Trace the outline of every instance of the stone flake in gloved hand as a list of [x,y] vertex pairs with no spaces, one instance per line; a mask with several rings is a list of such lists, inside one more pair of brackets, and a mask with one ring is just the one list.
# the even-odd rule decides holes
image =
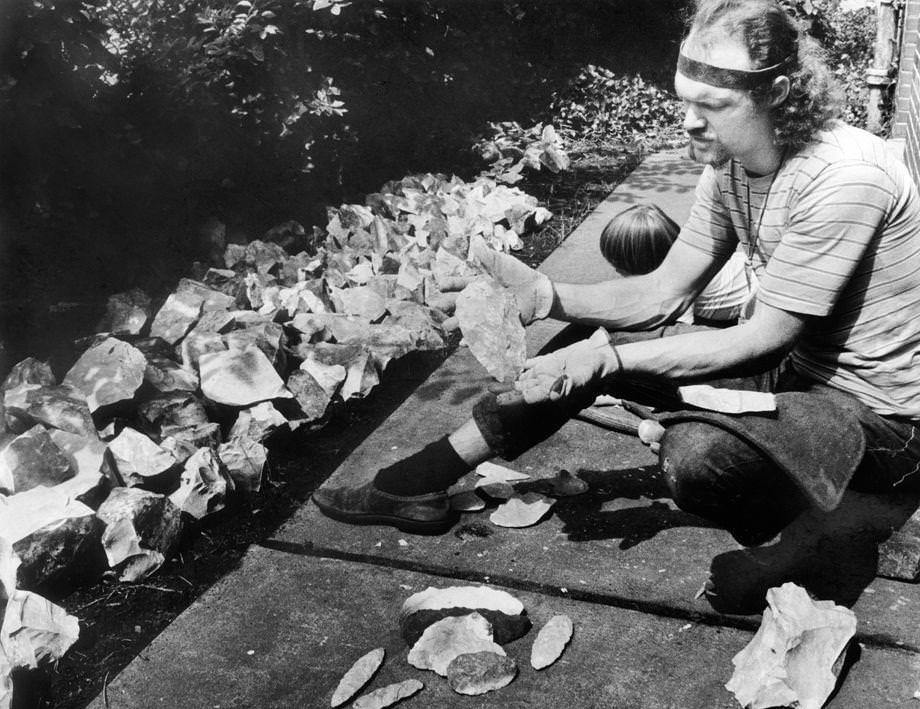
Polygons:
[[503,382],[513,382],[522,371],[526,355],[524,327],[521,323],[515,298],[511,291],[502,287],[492,280],[484,278],[471,283],[458,295],[456,312],[464,339],[475,357],[496,380]]

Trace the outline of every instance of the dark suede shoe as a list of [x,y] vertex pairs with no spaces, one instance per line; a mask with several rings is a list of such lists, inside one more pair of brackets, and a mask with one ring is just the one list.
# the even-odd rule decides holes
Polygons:
[[437,534],[445,532],[457,521],[459,515],[451,509],[446,493],[442,492],[411,496],[398,496],[378,490],[371,481],[358,487],[320,488],[313,493],[312,498],[317,507],[328,517],[352,524],[380,524],[392,526],[406,532],[418,534]]

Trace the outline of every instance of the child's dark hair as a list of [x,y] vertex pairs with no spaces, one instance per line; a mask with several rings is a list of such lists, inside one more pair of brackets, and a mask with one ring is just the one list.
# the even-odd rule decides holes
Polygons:
[[679,226],[655,204],[637,204],[625,210],[610,220],[602,232],[600,239],[600,249],[605,258],[618,270],[629,275],[641,275],[651,272],[661,264],[678,235]]

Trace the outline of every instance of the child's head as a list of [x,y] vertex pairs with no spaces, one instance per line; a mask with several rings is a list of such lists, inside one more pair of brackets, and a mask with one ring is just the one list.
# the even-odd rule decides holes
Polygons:
[[660,265],[679,233],[679,226],[654,204],[637,204],[625,210],[609,221],[602,233],[600,239],[600,248],[603,255],[618,272],[627,275],[641,275],[651,272]]

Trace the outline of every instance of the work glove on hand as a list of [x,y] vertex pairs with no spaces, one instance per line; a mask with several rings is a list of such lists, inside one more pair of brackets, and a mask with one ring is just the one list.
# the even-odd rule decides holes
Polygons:
[[600,327],[591,337],[548,354],[529,359],[525,363],[523,372],[515,383],[515,387],[528,403],[568,400],[584,396],[593,401],[595,385],[605,378],[620,371],[619,359],[609,342],[608,334]]
[[527,325],[537,320],[547,318],[552,306],[555,294],[552,282],[547,276],[531,268],[515,257],[490,248],[483,239],[473,237],[470,242],[469,260],[479,265],[496,281],[502,286],[511,290],[516,298],[522,323]]

